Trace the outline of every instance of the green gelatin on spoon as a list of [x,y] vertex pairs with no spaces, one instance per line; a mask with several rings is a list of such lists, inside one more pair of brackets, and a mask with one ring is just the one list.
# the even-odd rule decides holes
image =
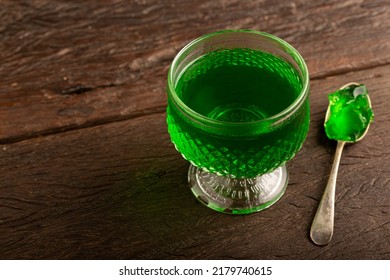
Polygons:
[[351,85],[328,95],[330,108],[328,119],[325,123],[325,130],[328,138],[340,141],[355,142],[361,137],[372,120],[374,116],[371,106],[366,87],[362,85]]

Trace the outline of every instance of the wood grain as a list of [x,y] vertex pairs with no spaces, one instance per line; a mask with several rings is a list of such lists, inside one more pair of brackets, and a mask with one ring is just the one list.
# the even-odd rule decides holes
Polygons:
[[[389,181],[390,143],[390,102],[388,90],[390,86],[390,9],[385,1],[270,1],[78,1],[8,1],[0,1],[0,259],[390,259],[390,185]],[[311,75],[311,123],[308,137],[301,151],[288,164],[290,174],[289,187],[280,201],[268,210],[248,216],[230,216],[214,212],[198,203],[187,187],[187,164],[170,142],[165,123],[165,80],[169,65],[178,50],[189,41],[205,33],[228,28],[250,28],[272,33],[292,43],[306,59]],[[351,81],[366,83],[372,99],[375,119],[366,138],[357,144],[346,146],[341,161],[336,198],[335,236],[327,247],[316,247],[309,239],[308,232],[330,171],[336,144],[326,139],[323,128],[328,93]]]
[[307,61],[313,80],[358,69],[387,65],[390,61],[390,11],[385,1],[249,1],[173,1],[169,2],[153,1],[85,1],[79,3],[68,1],[42,1],[3,1],[0,16],[0,80],[0,143],[8,143],[73,129],[129,119],[144,115],[164,112],[166,101],[164,90],[168,66],[178,50],[191,40],[203,34],[217,30],[233,28],[247,28],[265,31],[280,36],[295,46]]
[[[369,70],[358,71],[313,81],[311,95],[311,125],[309,135],[302,149],[289,164],[290,182],[286,193],[276,205],[262,212],[247,216],[229,216],[212,211],[197,202],[187,187],[186,173],[189,165],[175,150],[166,131],[165,113],[158,113],[103,125],[75,130],[0,146],[0,170],[6,175],[0,185],[0,237],[0,258],[55,259],[390,259],[389,231],[390,188],[388,163],[390,159],[389,112],[380,108],[390,106],[387,90],[389,85],[389,67],[377,67]],[[326,139],[322,128],[328,92],[350,80],[366,83],[372,97],[375,119],[366,138],[357,144],[346,147],[341,162],[336,200],[335,236],[327,247],[318,247],[309,240],[308,231],[329,174],[336,144]]]

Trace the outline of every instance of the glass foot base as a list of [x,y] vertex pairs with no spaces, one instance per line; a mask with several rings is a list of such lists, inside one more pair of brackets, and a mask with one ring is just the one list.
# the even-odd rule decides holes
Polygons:
[[284,193],[288,182],[288,174],[285,166],[278,167],[273,172],[252,178],[231,178],[210,173],[201,169],[191,165],[189,169],[188,176],[189,183],[192,191],[199,201],[210,208],[220,212],[234,214],[247,214],[260,211],[274,204]]

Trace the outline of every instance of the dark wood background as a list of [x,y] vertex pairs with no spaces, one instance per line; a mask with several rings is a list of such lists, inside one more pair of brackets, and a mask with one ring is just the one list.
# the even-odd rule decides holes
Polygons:
[[[329,1],[226,1],[54,1],[50,0],[24,1],[5,0],[0,3],[0,258],[5,259],[390,259],[390,97],[390,8],[388,1],[333,0]],[[176,53],[189,41],[201,35],[218,30],[236,28],[261,30],[281,37],[297,48],[307,62],[311,78],[311,125],[307,140],[302,149],[288,164],[290,175],[289,187],[280,201],[266,211],[246,216],[233,216],[217,213],[199,204],[188,189],[186,175],[189,164],[178,154],[170,142],[165,121],[166,94],[165,87],[168,67]],[[339,172],[336,199],[335,234],[331,243],[323,247],[316,246],[309,239],[309,228],[328,178],[335,150],[335,142],[326,139],[323,128],[328,93],[351,81],[366,83],[371,96],[376,117],[364,141],[345,147]]]

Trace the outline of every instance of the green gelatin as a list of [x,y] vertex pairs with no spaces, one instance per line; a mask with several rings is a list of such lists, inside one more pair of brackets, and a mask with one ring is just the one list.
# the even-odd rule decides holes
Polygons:
[[[225,122],[227,127],[232,123],[249,123],[265,119],[281,112],[289,107],[297,98],[302,91],[303,83],[297,70],[287,62],[271,54],[255,50],[242,48],[216,50],[200,57],[183,70],[175,87],[178,97],[193,111],[210,119]],[[172,141],[179,152],[194,165],[208,171],[223,175],[251,178],[271,171],[293,157],[300,148],[306,136],[309,125],[309,103],[307,97],[302,105],[292,117],[276,126],[254,125],[253,131],[242,132],[240,127],[229,136],[223,131],[214,131],[201,125],[195,121],[190,122],[182,115],[181,111],[169,98],[167,112],[168,128]]]
[[345,88],[330,94],[329,93],[330,111],[330,115],[328,120],[325,124],[325,130],[328,138],[341,141],[355,142],[358,138],[362,136],[367,127],[373,119],[374,115],[369,102],[367,88],[363,85],[352,85]]

